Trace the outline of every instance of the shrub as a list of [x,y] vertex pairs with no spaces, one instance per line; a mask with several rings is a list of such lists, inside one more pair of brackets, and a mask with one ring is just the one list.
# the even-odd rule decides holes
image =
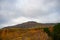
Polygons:
[[50,37],[50,33],[49,28],[44,28],[44,30]]
[[54,37],[54,40],[60,40],[60,23],[58,23],[58,24],[54,26],[54,35],[53,33]]

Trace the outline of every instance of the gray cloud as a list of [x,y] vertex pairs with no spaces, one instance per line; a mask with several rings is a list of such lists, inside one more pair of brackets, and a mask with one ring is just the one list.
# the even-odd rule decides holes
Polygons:
[[[10,25],[10,24],[14,24],[14,23],[22,23],[23,21],[28,21],[31,20],[32,21],[33,20],[34,21],[42,22],[42,23],[50,23],[53,22],[54,24],[55,22],[60,22],[60,16],[59,16],[60,15],[60,5],[59,4],[60,4],[60,0],[0,0],[0,23],[1,25],[0,26],[3,26],[3,25]],[[14,21],[14,20],[16,20]],[[20,20],[20,21],[19,20]],[[18,21],[19,21],[19,22]],[[22,21],[22,22],[21,21]]]

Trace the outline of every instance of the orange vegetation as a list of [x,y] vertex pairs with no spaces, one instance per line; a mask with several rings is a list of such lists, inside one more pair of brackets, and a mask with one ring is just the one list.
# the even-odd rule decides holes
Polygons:
[[17,29],[3,29],[1,35],[2,40],[49,40],[49,38],[46,32],[45,33],[43,29],[21,29],[15,28]]

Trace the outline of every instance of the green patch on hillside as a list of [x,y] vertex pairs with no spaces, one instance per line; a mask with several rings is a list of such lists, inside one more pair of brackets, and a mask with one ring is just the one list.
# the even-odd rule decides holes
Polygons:
[[49,28],[44,28],[44,30],[50,37],[50,33]]
[[58,24],[54,26],[54,40],[60,40],[60,23],[58,23]]

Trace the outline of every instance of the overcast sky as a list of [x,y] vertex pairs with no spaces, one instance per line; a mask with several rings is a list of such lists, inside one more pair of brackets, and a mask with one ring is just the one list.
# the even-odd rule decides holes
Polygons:
[[60,0],[0,0],[0,28],[5,27],[3,26],[8,26],[17,24],[29,21],[36,21],[42,23],[55,23],[60,22]]

